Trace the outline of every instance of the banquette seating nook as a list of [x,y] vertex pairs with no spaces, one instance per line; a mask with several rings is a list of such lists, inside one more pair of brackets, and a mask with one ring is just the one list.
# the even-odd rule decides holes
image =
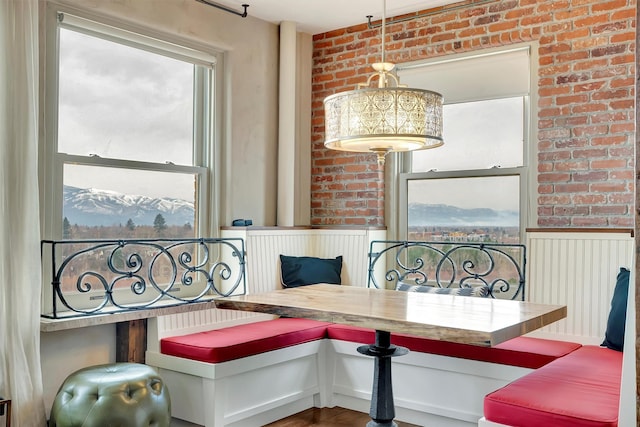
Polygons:
[[[624,316],[634,240],[628,232],[592,233],[528,230],[526,245],[406,242],[385,241],[385,230],[233,227],[223,229],[223,237],[243,238],[246,243],[246,277],[248,294],[317,282],[332,283],[342,286],[367,286],[419,292],[452,292],[458,298],[501,298],[567,305],[567,318],[538,331],[488,348],[398,334],[392,335],[392,343],[409,348],[409,354],[393,359],[393,385],[397,419],[419,425],[444,426],[620,426],[620,389],[623,365]],[[262,425],[311,407],[341,407],[368,412],[371,395],[372,359],[357,352],[358,345],[374,342],[374,330],[297,318],[287,318],[217,309],[209,309],[149,319],[146,363],[156,368],[171,392],[172,417],[209,427]]]

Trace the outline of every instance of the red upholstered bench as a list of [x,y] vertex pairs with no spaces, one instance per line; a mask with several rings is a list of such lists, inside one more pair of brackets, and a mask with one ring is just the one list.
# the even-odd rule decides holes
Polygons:
[[613,427],[618,425],[618,417],[623,353],[605,348],[592,346],[583,347],[487,395],[484,400],[484,415],[488,421],[522,427],[552,426],[557,427]]
[[[582,345],[575,343],[535,338],[519,337],[505,342],[493,347],[482,347],[464,344],[441,341],[404,334],[391,334],[392,344],[405,347],[412,351],[481,361],[535,369],[545,365],[578,349]],[[327,338],[362,343],[373,343],[375,339],[375,330],[360,327],[331,324],[327,330]]]
[[219,363],[228,361],[325,338],[327,327],[329,323],[306,319],[294,318],[279,318],[272,320],[251,323],[214,330],[167,338],[163,338],[160,343],[160,349],[162,354],[180,357],[210,363]]

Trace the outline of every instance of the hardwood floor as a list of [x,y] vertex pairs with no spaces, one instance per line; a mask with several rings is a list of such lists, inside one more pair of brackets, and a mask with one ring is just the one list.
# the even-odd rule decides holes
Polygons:
[[[307,427],[311,426],[316,427],[353,427],[364,426],[371,420],[368,414],[354,411],[338,407],[332,408],[311,408],[299,413],[267,425],[266,427]],[[419,427],[412,424],[395,421],[399,427]]]

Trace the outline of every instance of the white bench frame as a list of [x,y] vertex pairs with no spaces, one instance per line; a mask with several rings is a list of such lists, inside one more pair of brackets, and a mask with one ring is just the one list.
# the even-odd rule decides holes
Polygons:
[[314,406],[324,406],[321,398],[322,392],[326,387],[323,375],[326,343],[322,340],[315,341],[222,363],[207,363],[166,355],[153,351],[147,351],[147,364],[156,367],[170,390],[173,417],[208,427],[233,426],[237,427],[262,425]]
[[[324,339],[221,363],[206,363],[162,354],[156,351],[147,351],[147,364],[158,368],[171,393],[173,417],[208,427],[232,426],[237,427],[263,425],[311,407],[342,407],[368,413],[371,397],[373,359],[357,352],[358,343],[337,340]],[[393,383],[397,419],[420,425],[457,426],[475,426],[481,416],[484,395],[532,371],[531,369],[416,352],[393,359]]]
[[[355,352],[358,344],[326,339],[218,364],[209,364],[160,354],[158,342],[163,336],[183,334],[265,319],[264,315],[242,313],[242,317],[234,317],[214,308],[201,316],[183,316],[179,320],[149,319],[147,363],[159,368],[171,391],[173,416],[208,427],[263,425],[311,407],[337,406],[368,412],[371,393],[373,359]],[[396,419],[420,425],[457,426],[499,426],[481,419],[484,395],[528,373],[530,369],[414,352],[393,359],[393,373]],[[249,292],[279,288],[277,254],[331,257],[347,253],[366,254],[351,264],[345,256],[347,276],[355,284],[366,284],[366,276],[358,277],[365,269],[368,245],[371,240],[384,240],[381,230],[310,230],[290,229],[252,230],[240,228],[224,233],[222,237],[243,237],[247,243],[247,272]],[[608,260],[611,268],[601,274],[612,293],[613,274],[610,270],[626,264],[630,266],[633,253],[633,238],[625,235],[618,255]],[[589,344],[601,339],[602,330],[586,334],[567,330],[545,331],[544,338],[573,340],[581,334],[579,342]],[[537,267],[535,251],[529,251],[529,271],[534,277],[537,271],[563,271],[558,267]],[[530,274],[527,287],[534,301],[540,297]],[[620,236],[617,232],[614,236],[598,237],[596,243],[620,242]],[[569,238],[579,241],[586,235],[591,246],[594,233],[573,233]],[[564,242],[567,236],[561,232],[542,237]],[[263,241],[269,244],[268,254],[255,252]],[[594,262],[585,259],[585,270],[593,268]],[[556,301],[570,306],[570,301]]]

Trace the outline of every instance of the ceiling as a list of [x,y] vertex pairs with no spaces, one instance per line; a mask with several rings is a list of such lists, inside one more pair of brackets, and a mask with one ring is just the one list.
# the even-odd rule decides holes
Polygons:
[[[275,23],[290,21],[297,23],[297,31],[315,34],[366,22],[366,15],[373,15],[374,20],[381,19],[383,10],[383,0],[239,0],[210,0],[210,2],[226,6],[239,12],[243,11],[242,4],[249,4],[247,11],[249,16]],[[459,0],[388,0],[386,6],[386,16],[391,17],[403,14],[459,2]]]

